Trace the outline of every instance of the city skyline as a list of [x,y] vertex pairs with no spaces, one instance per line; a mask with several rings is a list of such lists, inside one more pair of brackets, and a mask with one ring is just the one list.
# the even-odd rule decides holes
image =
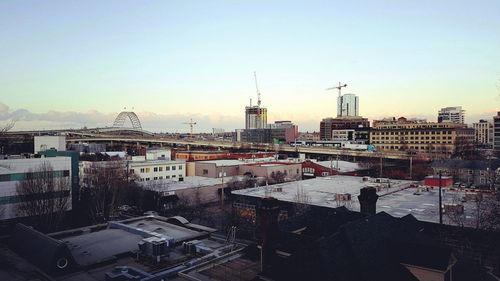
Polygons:
[[250,98],[257,101],[252,73],[257,70],[263,105],[269,109],[269,123],[279,120],[291,120],[303,131],[318,131],[321,118],[336,116],[336,92],[324,90],[340,82],[349,84],[342,92],[356,94],[360,100],[360,115],[371,120],[390,116],[423,117],[435,122],[439,108],[450,106],[463,106],[467,124],[482,119],[492,119],[498,109],[500,80],[500,20],[494,12],[500,10],[500,3],[492,1],[467,2],[445,1],[438,3],[434,1],[367,3],[362,4],[321,2],[272,2],[233,3],[221,1],[191,5],[182,2],[118,2],[6,1],[0,4],[0,30],[5,38],[0,45],[0,90],[0,125],[17,116],[19,120],[14,129],[42,129],[85,126],[111,126],[115,116],[125,107],[134,107],[146,129],[157,131],[188,132],[188,127],[181,124],[191,118],[198,122],[196,130],[205,132],[214,127],[229,130],[244,128],[244,109]]

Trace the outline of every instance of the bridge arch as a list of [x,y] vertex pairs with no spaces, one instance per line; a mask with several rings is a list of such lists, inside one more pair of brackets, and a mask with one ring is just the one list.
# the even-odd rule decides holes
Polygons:
[[132,128],[142,130],[142,126],[140,121],[137,115],[133,112],[130,112],[124,111],[120,113],[119,113],[115,120],[113,124],[113,127],[124,127],[125,120],[128,118],[131,122],[132,124]]

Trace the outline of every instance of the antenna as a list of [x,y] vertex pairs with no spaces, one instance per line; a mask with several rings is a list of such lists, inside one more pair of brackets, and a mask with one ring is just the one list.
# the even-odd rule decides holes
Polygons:
[[259,108],[261,104],[261,94],[259,90],[258,85],[256,73],[254,70],[254,74],[255,82],[256,90],[258,98],[257,106],[258,104]]
[[341,95],[341,90],[343,87],[347,87],[347,84],[342,85],[340,81],[339,84],[339,85],[334,87],[328,88],[325,90],[330,90],[337,89],[339,94],[339,98]]

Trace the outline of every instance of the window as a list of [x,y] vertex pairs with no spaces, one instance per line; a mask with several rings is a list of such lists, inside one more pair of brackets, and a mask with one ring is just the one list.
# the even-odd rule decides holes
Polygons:
[[176,170],[176,166],[172,166],[172,170]]
[[203,169],[203,175],[208,175],[208,169]]
[[165,176],[166,179],[170,179],[170,176]]
[[144,173],[145,171],[145,169],[144,168],[140,168],[140,173]]
[[172,175],[172,178],[176,178],[176,175]]
[[178,168],[180,170],[182,170],[182,165],[179,165]]
[[160,173],[161,172],[163,171],[163,167],[159,167],[158,169]]
[[158,167],[154,167],[153,171],[156,172],[158,172]]
[[154,177],[153,180],[158,180],[158,177]]
[[168,166],[166,166],[165,169],[165,171],[170,171],[170,167]]
[[64,170],[63,173],[64,178],[65,177],[69,176],[70,172],[69,174],[69,170]]
[[134,174],[135,170],[134,172],[134,169],[130,169],[129,172],[130,170],[130,174]]
[[163,178],[163,176],[159,176],[159,179],[162,180]]
[[150,172],[150,168],[145,168],[146,173],[149,173]]
[[144,180],[148,181],[150,180],[150,179],[149,177]]

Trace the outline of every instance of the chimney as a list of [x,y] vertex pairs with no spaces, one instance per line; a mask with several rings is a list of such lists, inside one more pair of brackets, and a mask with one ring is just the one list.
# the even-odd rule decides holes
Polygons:
[[360,194],[358,198],[360,205],[360,212],[363,214],[368,215],[372,215],[376,214],[376,203],[378,199],[379,196],[377,195],[376,190],[374,187],[365,187],[360,190]]
[[274,198],[267,197],[262,199],[256,211],[257,227],[257,236],[262,253],[261,254],[261,266],[262,271],[266,271],[272,265],[275,253],[277,240],[278,236],[278,216],[280,210],[278,204],[278,200]]

